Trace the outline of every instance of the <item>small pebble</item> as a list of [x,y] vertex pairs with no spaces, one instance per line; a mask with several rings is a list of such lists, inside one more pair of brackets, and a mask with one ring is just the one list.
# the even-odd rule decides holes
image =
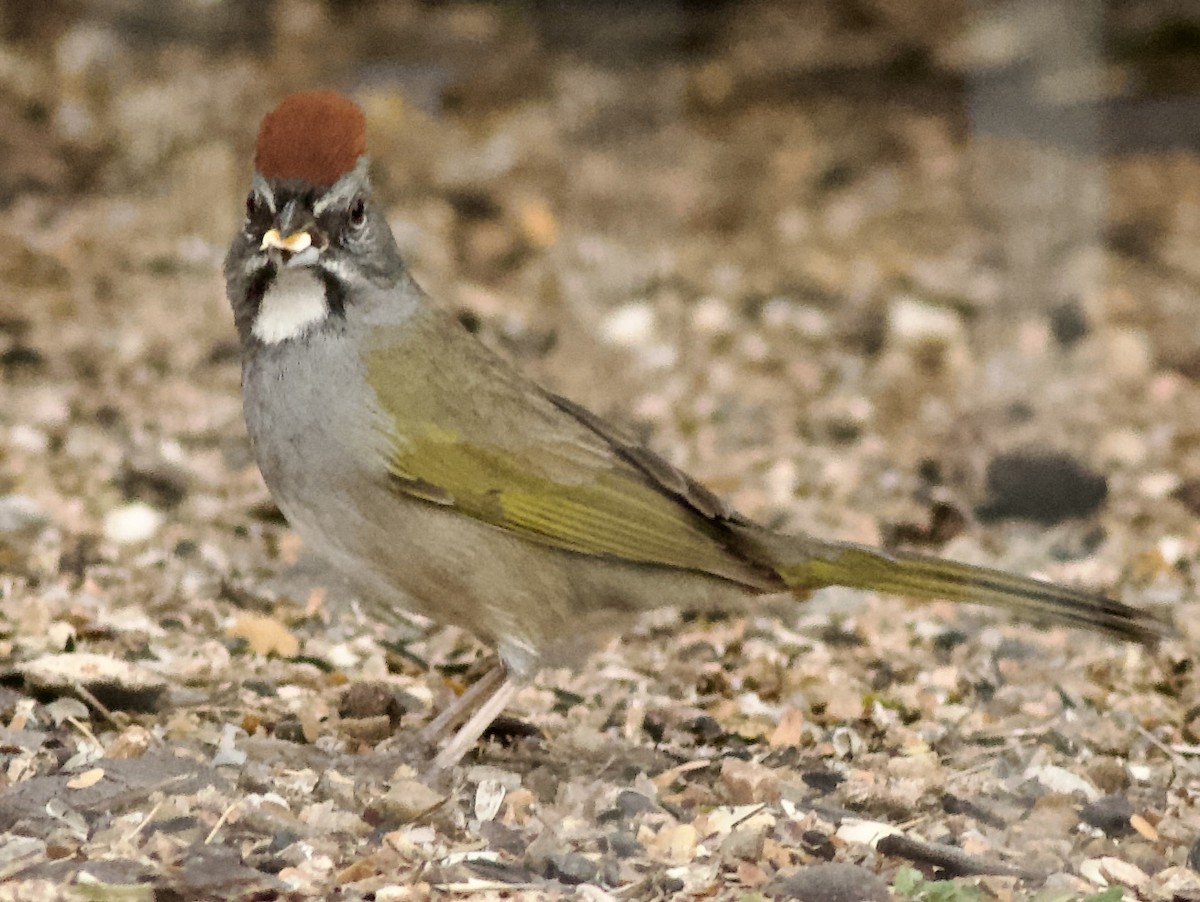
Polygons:
[[809,771],[801,774],[801,778],[805,784],[823,794],[834,791],[846,779],[842,774],[832,771],[823,770],[819,771]]
[[154,741],[153,736],[148,729],[138,724],[134,724],[128,727],[109,744],[105,750],[105,757],[115,759],[128,759],[141,757],[148,751]]
[[1176,473],[1164,470],[1154,470],[1147,473],[1138,480],[1138,492],[1147,498],[1157,500],[1172,497],[1178,491],[1182,484],[1182,478]]
[[402,823],[410,822],[442,802],[443,796],[423,783],[410,779],[402,779],[393,782],[388,791],[377,800],[376,806],[386,817]]
[[633,835],[628,832],[619,830],[608,834],[605,838],[609,851],[621,858],[631,858],[642,854],[646,851]]
[[479,835],[487,844],[489,850],[506,853],[513,856],[522,856],[528,848],[529,841],[520,831],[495,820],[487,820],[479,824]]
[[161,512],[142,502],[134,502],[112,510],[104,518],[103,530],[106,538],[119,544],[130,544],[144,542],[153,537],[162,525],[164,517]]
[[776,802],[780,796],[779,779],[775,772],[759,763],[730,758],[722,762],[720,781],[730,802],[737,804],[748,804],[762,802]]
[[382,682],[365,682],[354,682],[342,693],[338,707],[339,715],[344,718],[368,718],[385,716],[394,723],[399,721],[405,712],[391,686]]
[[1171,496],[1175,500],[1184,506],[1191,513],[1200,515],[1200,480],[1192,479],[1185,481],[1175,489]]
[[49,438],[45,432],[24,424],[15,424],[9,432],[8,443],[12,448],[34,454],[40,454],[46,452],[49,447]]
[[655,316],[653,308],[648,304],[639,302],[625,305],[619,308],[607,317],[601,326],[601,334],[604,339],[611,343],[627,347],[636,347],[646,343],[653,335],[655,324]]
[[1148,455],[1148,447],[1146,439],[1138,429],[1115,429],[1106,433],[1100,440],[1095,452],[1095,458],[1101,464],[1107,467],[1118,465],[1129,467],[1136,467],[1144,464]]
[[1052,334],[1057,342],[1064,347],[1072,347],[1089,332],[1089,325],[1085,316],[1078,303],[1073,301],[1068,301],[1053,308],[1050,312],[1050,322]]
[[1110,793],[1115,793],[1127,786],[1129,782],[1129,774],[1125,766],[1118,760],[1111,758],[1099,758],[1089,764],[1087,770],[1088,778],[1101,790]]
[[1136,865],[1113,856],[1106,856],[1100,859],[1103,873],[1111,882],[1137,889],[1145,885],[1148,881],[1148,875]]
[[720,298],[708,297],[699,301],[693,309],[690,317],[693,327],[700,332],[713,335],[729,332],[734,326],[733,319],[728,306]]
[[1110,837],[1119,837],[1128,835],[1134,832],[1130,819],[1136,811],[1125,795],[1112,794],[1101,797],[1084,805],[1079,815],[1083,821],[1101,830]]
[[911,297],[902,297],[894,300],[889,309],[888,326],[890,337],[902,344],[911,344],[934,340],[949,342],[961,338],[963,329],[961,318],[956,312],[945,307],[932,305]]
[[8,495],[0,497],[0,535],[24,532],[35,529],[47,522],[48,518],[33,499],[22,495]]
[[727,858],[754,861],[760,859],[764,844],[764,835],[762,829],[746,828],[734,828],[720,843],[720,853]]
[[622,817],[629,818],[641,813],[655,809],[655,803],[646,796],[631,790],[623,790],[617,796],[614,806]]
[[862,867],[850,864],[826,863],[803,868],[779,876],[766,887],[767,893],[774,898],[800,900],[804,902],[887,902],[891,898],[888,887],[872,872]]
[[189,486],[188,475],[182,467],[163,460],[152,461],[128,462],[117,479],[117,484],[127,500],[134,501],[139,500],[163,509],[176,508],[187,497]]
[[1094,802],[1100,799],[1101,795],[1094,785],[1083,777],[1057,765],[1042,765],[1028,768],[1024,775],[1026,779],[1034,779],[1050,792],[1066,795],[1077,793]]
[[556,879],[567,885],[578,885],[595,881],[599,873],[599,866],[590,859],[579,853],[552,854],[547,860],[545,876],[552,879]]
[[357,718],[340,718],[337,724],[337,729],[342,735],[366,744],[375,744],[392,735],[393,726],[388,717],[380,715],[376,716]]
[[1117,382],[1129,385],[1141,384],[1148,379],[1154,367],[1155,359],[1153,344],[1148,335],[1140,329],[1123,328],[1115,330],[1106,336],[1103,346],[1105,375]]

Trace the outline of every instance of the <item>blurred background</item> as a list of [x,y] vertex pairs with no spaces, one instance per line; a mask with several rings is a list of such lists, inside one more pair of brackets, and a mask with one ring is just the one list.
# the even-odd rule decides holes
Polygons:
[[[1064,560],[1094,550],[1118,533],[1108,555],[1110,576],[1166,533],[1177,536],[1164,568],[1191,560],[1200,464],[1190,452],[1200,441],[1200,8],[1184,2],[877,0],[713,2],[473,2],[48,0],[0,5],[0,389],[0,495],[21,495],[56,526],[39,558],[10,552],[9,565],[84,570],[127,540],[165,550],[207,536],[235,555],[231,533],[268,508],[240,427],[237,354],[218,267],[240,217],[258,119],[287,91],[321,85],[348,91],[367,111],[374,178],[417,279],[483,337],[546,382],[639,430],[658,447],[762,520],[859,539],[945,545],[971,520],[1069,523],[1054,538]],[[111,518],[129,504],[149,513],[130,539]],[[1006,535],[1018,566],[1026,526]]]

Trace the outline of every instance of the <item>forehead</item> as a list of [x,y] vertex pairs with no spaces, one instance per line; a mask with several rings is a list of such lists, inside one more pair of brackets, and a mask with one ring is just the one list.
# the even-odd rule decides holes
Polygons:
[[294,178],[276,179],[265,178],[260,174],[256,174],[252,188],[267,200],[272,211],[281,211],[288,203],[297,202],[318,216],[331,208],[348,206],[351,200],[359,196],[367,189],[365,159],[352,171],[329,186],[316,187],[303,180]]

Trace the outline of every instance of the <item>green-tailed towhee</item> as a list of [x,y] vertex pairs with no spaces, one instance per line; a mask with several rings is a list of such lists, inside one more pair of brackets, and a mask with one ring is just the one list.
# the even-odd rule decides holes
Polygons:
[[331,91],[291,94],[261,122],[245,222],[225,260],[227,287],[242,348],[244,412],[257,461],[274,499],[297,532],[380,608],[405,608],[469,630],[497,650],[501,664],[430,726],[434,735],[468,717],[434,762],[440,768],[457,762],[516,692],[544,664],[576,664],[596,634],[621,629],[636,613],[665,606],[741,607],[754,596],[840,585],[920,598],[978,602],[1146,643],[1165,633],[1164,625],[1144,612],[1103,597],[1007,573],[921,556],[772,532],[744,518],[699,484],[598,416],[539,387],[477,341],[455,318],[432,303],[409,275],[368,179],[363,114],[353,102]]

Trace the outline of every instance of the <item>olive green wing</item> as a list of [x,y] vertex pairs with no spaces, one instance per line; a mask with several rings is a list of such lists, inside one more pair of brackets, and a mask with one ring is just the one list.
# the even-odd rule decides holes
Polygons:
[[438,355],[418,354],[419,343],[408,333],[366,355],[368,377],[385,406],[391,487],[415,498],[441,505],[539,543],[577,553],[709,573],[752,585],[772,585],[779,577],[744,558],[726,524],[741,521],[710,492],[582,407],[542,391],[465,333],[445,347],[445,334],[429,335],[443,342]]

